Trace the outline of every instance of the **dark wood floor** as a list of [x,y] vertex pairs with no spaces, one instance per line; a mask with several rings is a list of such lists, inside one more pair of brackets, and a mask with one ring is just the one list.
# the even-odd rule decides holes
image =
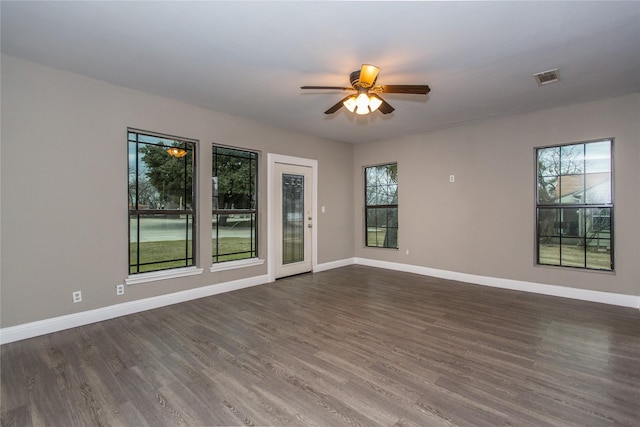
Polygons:
[[352,266],[324,272],[293,277],[265,285],[189,302],[4,345],[1,349],[1,425],[94,426],[231,425],[404,426],[479,426],[640,425],[640,314],[637,310],[484,287],[360,266]]

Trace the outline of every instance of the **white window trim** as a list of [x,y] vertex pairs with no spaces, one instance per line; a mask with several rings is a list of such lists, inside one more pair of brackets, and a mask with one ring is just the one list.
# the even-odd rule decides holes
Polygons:
[[258,258],[250,258],[246,259],[232,261],[228,261],[216,263],[211,266],[210,269],[211,272],[217,272],[221,271],[237,269],[260,265],[264,264],[265,260]]
[[142,273],[128,276],[125,280],[125,285],[131,285],[148,282],[169,279],[198,275],[203,273],[203,269],[195,267],[183,267],[185,268],[180,268],[156,271],[146,273]]

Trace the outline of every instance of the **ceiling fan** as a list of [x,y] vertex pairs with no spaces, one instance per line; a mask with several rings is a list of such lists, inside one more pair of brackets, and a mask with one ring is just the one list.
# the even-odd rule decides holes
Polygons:
[[428,85],[375,85],[380,69],[373,65],[367,64],[363,64],[360,70],[353,71],[350,76],[351,87],[323,86],[301,86],[301,89],[315,89],[334,90],[355,91],[355,94],[351,94],[341,100],[326,111],[325,114],[332,114],[339,110],[343,105],[350,111],[362,115],[378,110],[384,114],[388,114],[396,110],[378,95],[383,93],[414,94],[425,95],[431,91]]

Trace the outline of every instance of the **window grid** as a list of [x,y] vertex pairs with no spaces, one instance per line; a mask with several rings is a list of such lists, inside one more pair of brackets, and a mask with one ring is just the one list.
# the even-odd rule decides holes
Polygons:
[[213,231],[212,242],[212,263],[217,263],[258,257],[257,208],[257,188],[258,156],[256,152],[221,146],[213,145],[212,156],[212,227]]
[[[129,158],[129,274],[136,274],[176,268],[193,266],[195,261],[195,199],[194,195],[195,141],[128,129]],[[178,150],[170,153],[174,149]]]
[[595,141],[540,148],[536,149],[537,188],[536,193],[536,263],[540,265],[548,265],[610,271],[614,271],[613,154],[613,139]]
[[397,163],[364,167],[365,199],[365,246],[370,247],[398,248],[397,238],[398,232],[398,204]]

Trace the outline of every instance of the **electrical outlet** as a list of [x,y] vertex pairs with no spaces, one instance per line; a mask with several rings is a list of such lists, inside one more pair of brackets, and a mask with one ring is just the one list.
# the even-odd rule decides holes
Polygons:
[[73,303],[78,303],[82,301],[82,296],[81,291],[74,291],[72,294],[72,299]]
[[116,295],[123,295],[125,291],[124,286],[124,284],[120,284],[116,286]]
[[449,177],[449,181],[452,183],[455,182],[455,175],[450,175]]

